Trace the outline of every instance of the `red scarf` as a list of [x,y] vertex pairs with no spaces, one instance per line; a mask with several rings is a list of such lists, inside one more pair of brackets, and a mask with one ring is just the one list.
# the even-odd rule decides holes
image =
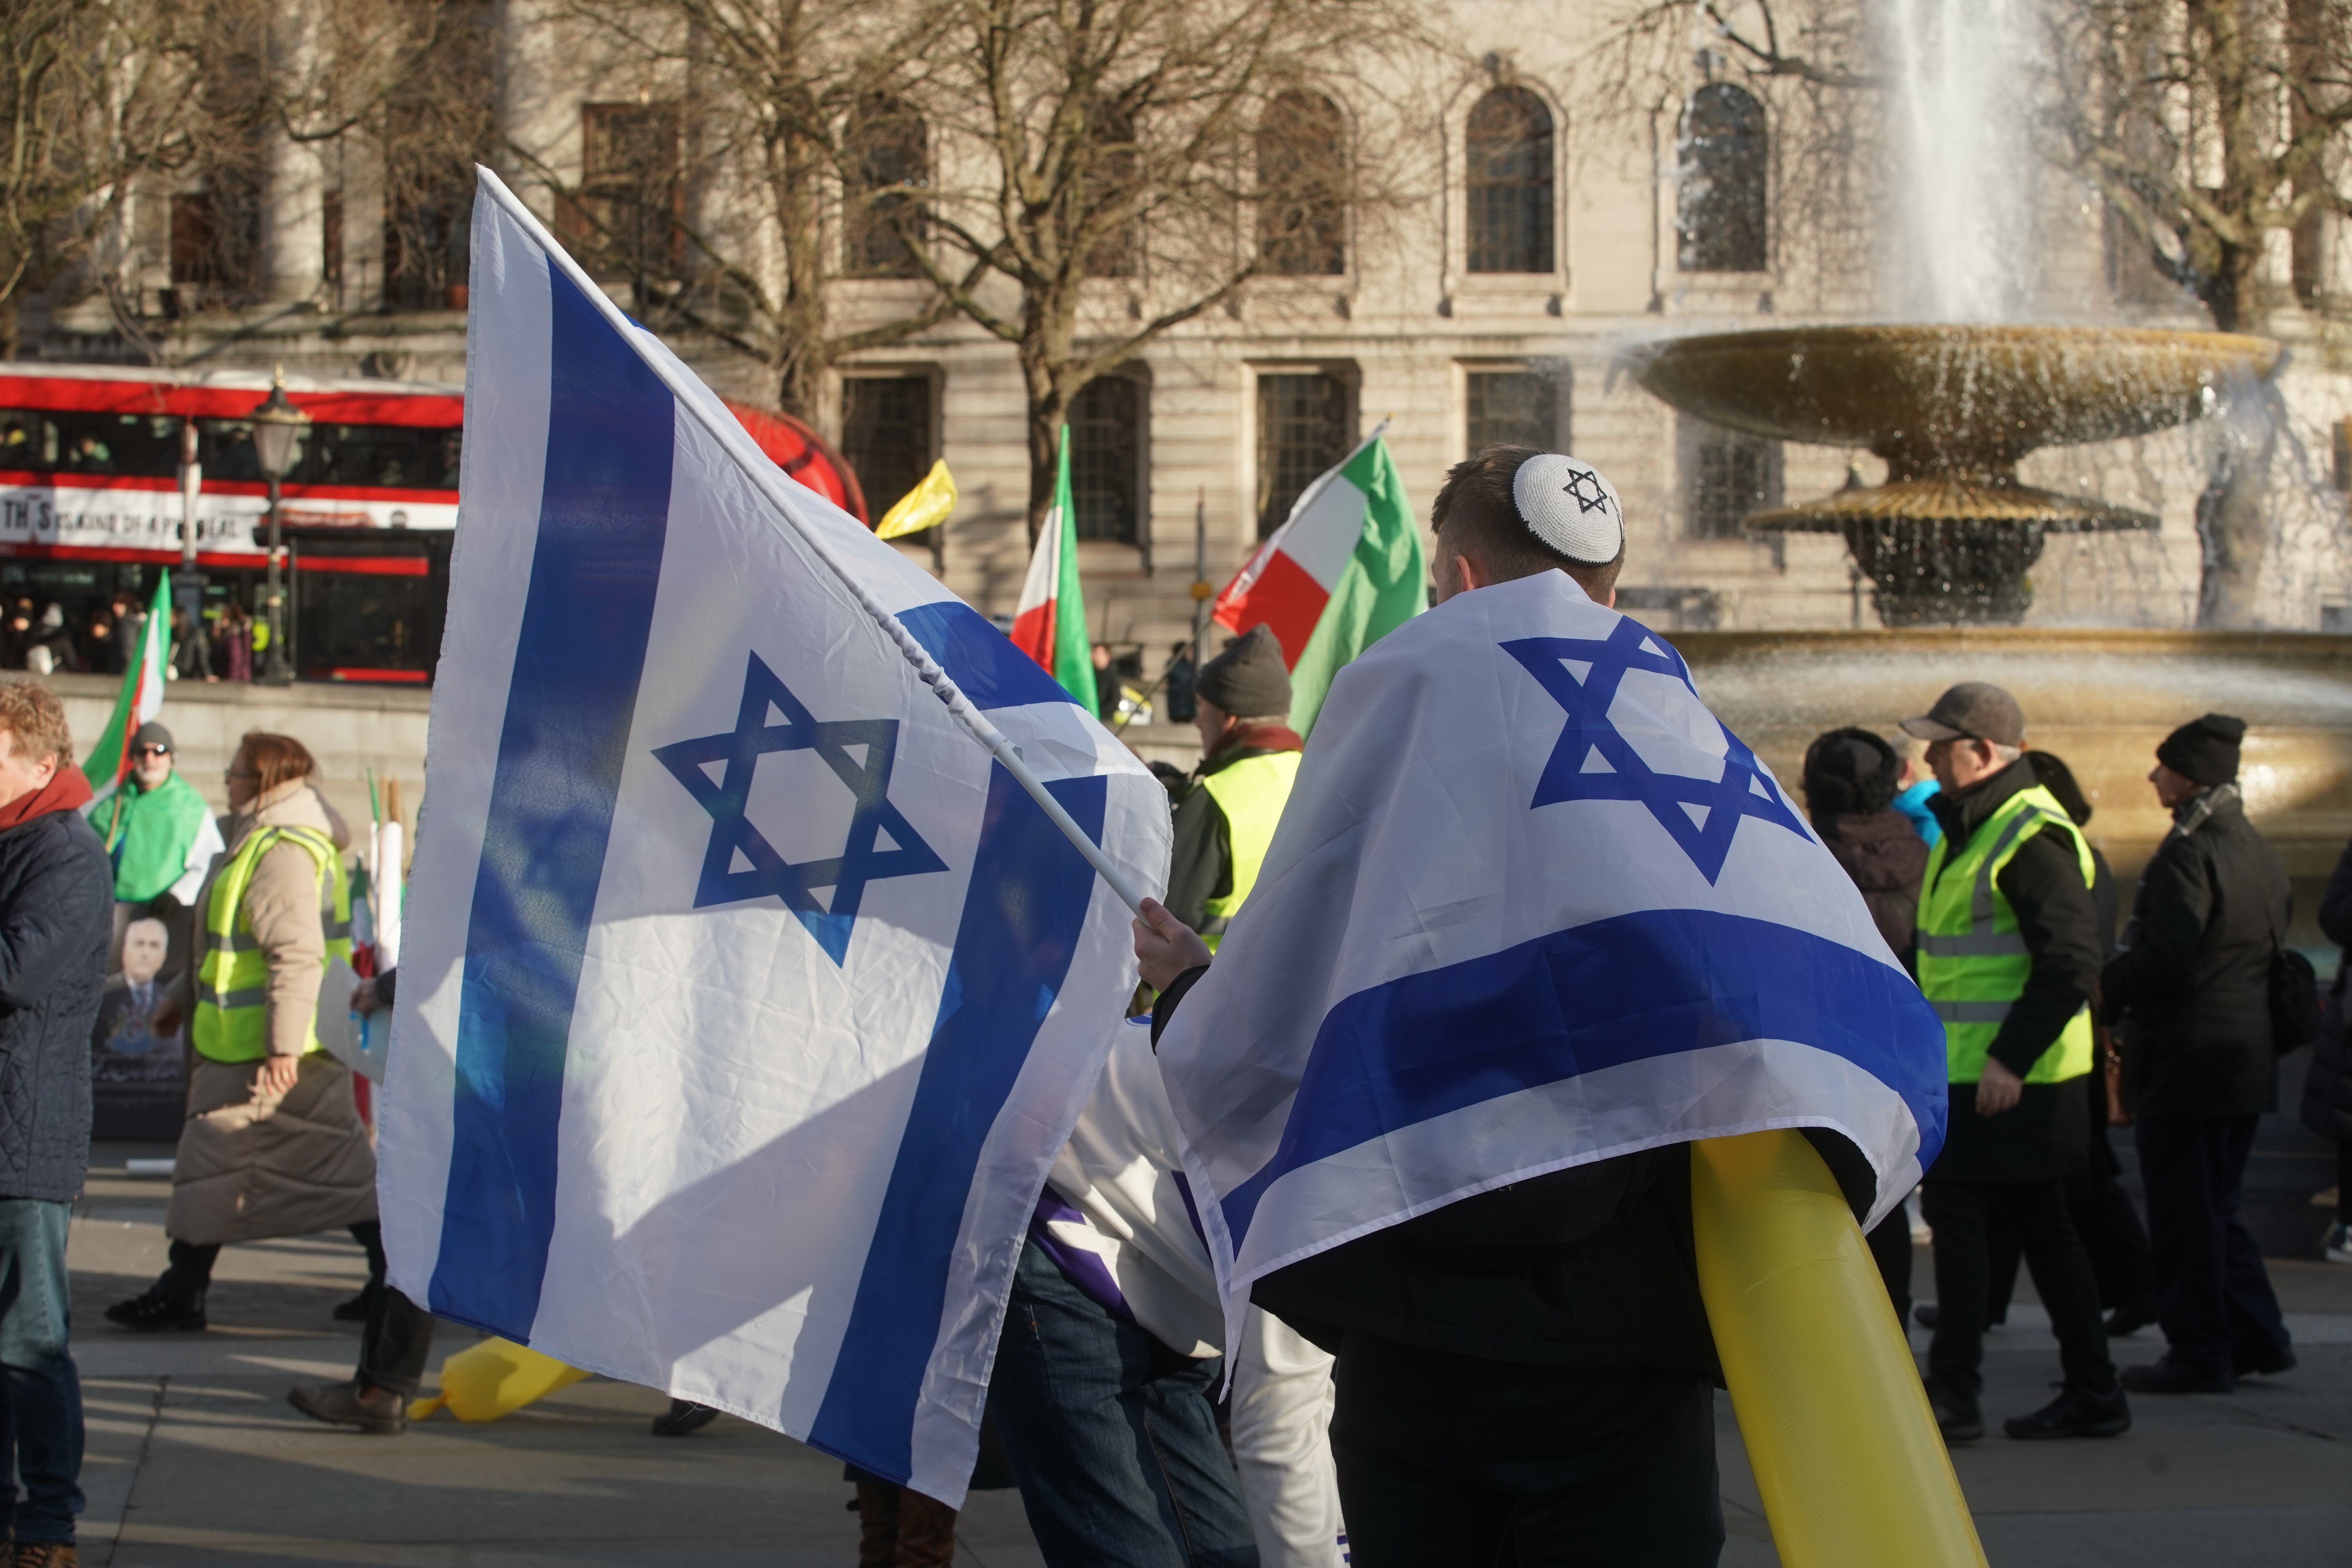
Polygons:
[[1204,760],[1203,772],[1212,771],[1209,766],[1239,751],[1281,752],[1303,750],[1303,740],[1285,724],[1269,724],[1251,727],[1235,731],[1224,738],[1213,755]]
[[78,809],[93,798],[93,790],[79,769],[69,763],[59,767],[47,784],[0,807],[0,832],[13,828],[37,816],[55,812]]

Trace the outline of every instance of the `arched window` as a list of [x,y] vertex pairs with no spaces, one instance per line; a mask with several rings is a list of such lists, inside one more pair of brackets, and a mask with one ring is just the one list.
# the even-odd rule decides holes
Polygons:
[[1769,145],[1765,110],[1752,94],[1731,83],[1716,83],[1702,88],[1686,101],[1680,126],[1677,214],[1679,269],[1685,271],[1761,272],[1768,268],[1767,203]]
[[1261,121],[1255,142],[1260,188],[1259,229],[1262,262],[1269,273],[1288,276],[1338,275],[1345,271],[1346,176],[1345,127],[1339,108],[1328,97],[1309,91],[1286,91],[1272,100]]
[[901,229],[919,239],[924,208],[912,192],[928,184],[927,130],[921,118],[910,106],[893,99],[873,98],[859,106],[847,130],[846,268],[855,275],[881,278],[914,278],[921,274]]
[[1554,270],[1553,215],[1553,129],[1551,114],[1539,98],[1525,89],[1500,88],[1487,93],[1471,110],[1466,132],[1468,269],[1475,273],[1548,273]]

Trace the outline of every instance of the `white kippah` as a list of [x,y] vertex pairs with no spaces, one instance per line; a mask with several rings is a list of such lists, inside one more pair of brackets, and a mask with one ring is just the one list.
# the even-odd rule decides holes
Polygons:
[[1604,564],[1617,558],[1624,542],[1622,504],[1612,486],[1595,468],[1565,454],[1545,453],[1526,460],[1516,472],[1513,489],[1517,511],[1531,532],[1553,550],[1581,564]]

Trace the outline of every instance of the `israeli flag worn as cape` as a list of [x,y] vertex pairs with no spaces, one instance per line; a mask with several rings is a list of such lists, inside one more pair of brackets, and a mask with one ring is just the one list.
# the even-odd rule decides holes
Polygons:
[[737,1413],[953,1505],[963,1498],[1010,1278],[1043,1180],[1095,1082],[1133,976],[1127,910],[921,674],[894,617],[1135,885],[1157,889],[1170,851],[1164,792],[1139,763],[974,611],[832,505],[785,479],[694,375],[612,305],[487,172],[474,217],[462,503],[382,1125],[380,1195],[393,1283],[419,1303],[573,1363]]
[[1208,971],[1175,1009],[1159,1052],[1232,1321],[1253,1280],[1292,1262],[1467,1196],[1551,1171],[1662,1144],[1780,1127],[1832,1128],[1854,1142],[1877,1173],[1873,1223],[1899,1202],[1942,1144],[1947,1099],[1942,1026],[1876,931],[1860,895],[1769,772],[1701,702],[1680,655],[1638,623],[1591,602],[1565,573],[1549,572],[1460,595],[1391,632],[1337,676],[1258,880]]

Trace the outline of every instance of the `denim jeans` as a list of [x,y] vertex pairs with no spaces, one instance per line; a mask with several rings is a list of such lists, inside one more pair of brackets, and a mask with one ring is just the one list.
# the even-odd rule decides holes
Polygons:
[[[0,1529],[13,1529],[13,1540],[21,1544],[71,1543],[75,1539],[74,1519],[85,1503],[78,1482],[85,1429],[78,1373],[68,1350],[69,1295],[66,1247],[70,1207],[66,1202],[0,1197],[0,1491],[7,1500],[0,1514]],[[22,1500],[15,1481],[22,1476]]]
[[1213,1396],[1222,1358],[1197,1360],[1180,1354],[1080,1292],[1032,1240],[1021,1255],[991,1386],[989,1406],[1022,1492],[1025,1513],[1048,1568],[1257,1568],[1258,1553],[1234,1468],[1219,1438]]

